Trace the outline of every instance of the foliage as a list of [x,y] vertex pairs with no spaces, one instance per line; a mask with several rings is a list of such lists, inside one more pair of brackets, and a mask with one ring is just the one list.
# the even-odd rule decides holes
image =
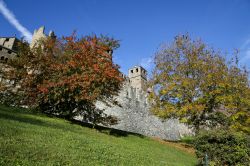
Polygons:
[[79,125],[73,124],[68,121],[56,118],[50,118],[41,114],[30,113],[28,109],[23,109],[0,106],[0,165],[8,166],[17,165],[34,165],[38,166],[49,165],[132,165],[151,165],[164,166],[168,165],[175,166],[194,166],[197,160],[193,154],[188,153],[185,151],[153,140],[149,138],[136,136],[131,134],[114,136],[102,133],[90,128]]
[[103,110],[98,110],[95,106],[96,100],[114,102],[113,96],[117,94],[121,86],[123,80],[119,71],[119,66],[113,63],[112,58],[112,51],[119,46],[118,41],[104,36],[98,37],[94,35],[79,38],[79,40],[74,32],[73,35],[68,37],[64,37],[60,40],[48,37],[48,38],[40,41],[40,43],[30,50],[29,47],[20,47],[19,58],[16,58],[9,62],[9,65],[15,69],[7,75],[13,79],[20,79],[16,82],[22,85],[20,91],[24,91],[24,98],[21,102],[25,105],[37,107],[43,112],[50,114],[62,116],[70,119],[78,115],[82,115],[88,121],[93,123],[110,122],[114,122],[114,119],[103,114]]
[[26,96],[24,93],[23,88],[21,88],[22,81],[24,80],[27,74],[28,73],[24,70],[24,66],[25,62],[28,62],[30,57],[31,57],[32,52],[30,50],[29,44],[25,41],[21,41],[23,42],[18,42],[18,47],[17,45],[18,50],[17,54],[17,58],[13,62],[10,58],[6,63],[0,63],[0,103],[7,105],[15,106],[19,106],[24,104],[24,99]]
[[196,136],[194,143],[196,149],[196,153],[199,159],[200,159],[200,163],[204,162],[205,153],[206,155],[207,153],[209,159],[210,165],[235,165],[233,166],[248,165],[250,162],[250,150],[249,135],[248,137],[242,133],[224,130],[216,130],[212,131],[205,131]]
[[182,138],[181,136],[180,142],[182,142],[186,144],[192,145],[195,139],[195,136],[183,136]]
[[152,100],[152,111],[157,115],[164,118],[173,117],[177,117],[183,122],[193,125],[197,131],[201,128],[213,128],[231,126],[229,127],[249,133],[250,131],[250,91],[247,71],[238,67],[238,60],[236,54],[236,61],[227,63],[221,52],[215,50],[210,48],[200,40],[193,40],[187,35],[178,35],[170,46],[164,46],[156,53],[154,61],[155,67],[150,84],[153,88],[153,92],[149,95]]

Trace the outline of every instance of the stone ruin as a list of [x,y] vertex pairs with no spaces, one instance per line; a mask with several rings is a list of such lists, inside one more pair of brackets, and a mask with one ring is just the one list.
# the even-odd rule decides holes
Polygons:
[[129,70],[129,75],[123,86],[123,87],[119,94],[116,98],[119,104],[119,106],[116,105],[108,106],[101,102],[96,103],[97,108],[101,109],[105,109],[106,114],[114,116],[118,118],[118,124],[112,125],[111,124],[111,128],[113,128],[130,132],[141,134],[147,136],[160,138],[166,140],[174,140],[172,141],[178,140],[185,135],[189,135],[193,134],[191,129],[183,123],[180,123],[178,119],[168,119],[164,120],[159,118],[151,113],[150,108],[150,103],[148,102],[147,93],[145,89],[146,77],[146,70],[140,66],[136,66]]
[[31,44],[30,42],[30,47],[33,48],[39,45],[39,41],[43,39],[46,39],[47,37],[56,38],[56,36],[54,32],[55,31],[50,31],[48,36],[47,34],[46,36],[45,31],[45,26],[41,26],[40,28],[36,30],[37,29],[35,29],[33,34]]

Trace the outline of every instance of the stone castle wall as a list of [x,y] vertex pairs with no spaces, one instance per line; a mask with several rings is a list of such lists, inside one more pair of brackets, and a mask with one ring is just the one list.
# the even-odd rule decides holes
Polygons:
[[44,26],[40,27],[38,30],[34,30],[33,37],[32,35],[32,40],[30,46],[31,48],[35,47],[38,41],[42,39],[45,39],[47,37],[45,33],[44,34],[45,28]]
[[7,62],[9,58],[10,59],[16,57],[17,53],[17,47],[18,43],[19,39],[18,41],[15,37],[0,37],[0,63]]
[[150,112],[150,105],[147,99],[147,94],[141,90],[137,90],[131,86],[127,81],[124,86],[117,98],[117,100],[121,106],[107,106],[101,102],[97,102],[96,106],[101,109],[105,109],[105,114],[112,115],[118,118],[119,120],[118,124],[110,126],[113,128],[126,131],[137,133],[147,136],[156,137],[167,140],[179,140],[183,136],[192,134],[192,131],[185,125],[181,123],[176,119],[171,119],[163,120],[157,117]]

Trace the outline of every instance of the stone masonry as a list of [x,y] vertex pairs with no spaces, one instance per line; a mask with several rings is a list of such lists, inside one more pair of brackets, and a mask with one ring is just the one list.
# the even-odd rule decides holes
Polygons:
[[17,50],[18,52],[17,46],[18,48],[18,42],[21,42],[15,37],[0,37],[0,63],[3,62],[7,62],[9,58],[10,59],[13,58],[17,56]]
[[113,128],[136,133],[152,137],[156,137],[167,140],[179,140],[182,136],[187,135],[191,135],[193,131],[185,125],[181,123],[176,119],[171,119],[163,120],[157,117],[150,112],[150,104],[147,98],[147,92],[145,91],[146,85],[146,70],[140,66],[136,66],[129,70],[129,75],[125,83],[116,100],[119,102],[120,106],[116,106],[114,105],[110,106],[106,106],[103,102],[97,102],[96,106],[101,109],[105,109],[105,114],[112,115],[118,118],[119,120],[118,124],[110,126]]
[[45,39],[49,36],[50,37],[56,38],[56,37],[53,31],[50,31],[48,36],[46,35],[44,31],[45,31],[45,27],[43,26],[41,26],[38,30],[34,30],[33,37],[32,35],[32,40],[30,46],[30,48],[32,48],[36,47],[39,43],[39,41]]

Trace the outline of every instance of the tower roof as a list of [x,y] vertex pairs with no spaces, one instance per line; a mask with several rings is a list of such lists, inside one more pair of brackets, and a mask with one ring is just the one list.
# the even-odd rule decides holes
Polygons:
[[137,68],[141,68],[143,70],[147,72],[147,70],[141,66],[139,65],[135,65],[135,66],[129,69],[129,70]]

